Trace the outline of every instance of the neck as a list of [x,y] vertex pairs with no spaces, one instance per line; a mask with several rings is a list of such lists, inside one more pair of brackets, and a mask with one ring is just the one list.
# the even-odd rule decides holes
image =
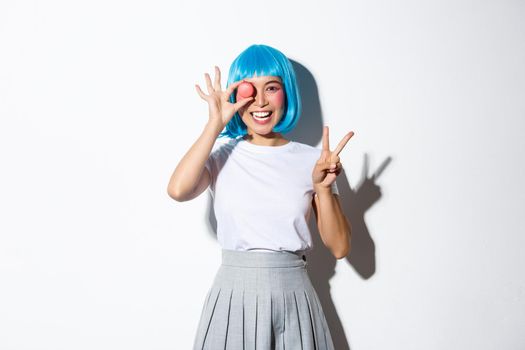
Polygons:
[[283,137],[280,133],[273,133],[273,132],[266,135],[260,135],[256,133],[249,133],[242,138],[251,143],[256,145],[267,146],[278,146],[283,145],[288,143],[289,141]]

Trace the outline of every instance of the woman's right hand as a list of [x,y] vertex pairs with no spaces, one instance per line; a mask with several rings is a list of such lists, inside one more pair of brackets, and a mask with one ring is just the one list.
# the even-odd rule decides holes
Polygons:
[[201,98],[207,102],[209,106],[209,121],[218,125],[219,125],[221,130],[224,128],[238,110],[251,101],[254,97],[249,97],[241,100],[233,104],[229,101],[230,96],[237,87],[243,81],[238,81],[231,84],[226,91],[222,91],[220,81],[221,77],[219,68],[215,65],[215,78],[214,85],[212,85],[210,77],[208,73],[205,73],[207,88],[209,94],[207,95],[203,92],[198,84],[195,85],[197,91]]

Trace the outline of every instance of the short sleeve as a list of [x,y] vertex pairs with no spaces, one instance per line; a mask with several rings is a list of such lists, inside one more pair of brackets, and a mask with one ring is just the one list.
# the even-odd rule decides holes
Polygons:
[[213,193],[215,189],[215,184],[217,176],[217,170],[218,168],[216,163],[217,155],[220,149],[216,149],[211,152],[211,153],[206,161],[204,165],[205,167],[208,171],[210,175],[210,184],[209,188],[213,195]]
[[207,169],[211,176],[212,174],[212,170],[213,154],[214,153],[210,154],[204,165],[206,169]]
[[210,184],[209,188],[213,195],[218,174],[226,161],[230,152],[230,145],[222,142],[216,141],[212,150],[209,156],[204,165],[208,171],[210,175]]

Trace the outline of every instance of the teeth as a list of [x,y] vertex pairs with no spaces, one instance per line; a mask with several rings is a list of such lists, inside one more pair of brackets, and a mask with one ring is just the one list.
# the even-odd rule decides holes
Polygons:
[[253,112],[252,114],[253,116],[262,118],[266,117],[270,115],[270,112]]

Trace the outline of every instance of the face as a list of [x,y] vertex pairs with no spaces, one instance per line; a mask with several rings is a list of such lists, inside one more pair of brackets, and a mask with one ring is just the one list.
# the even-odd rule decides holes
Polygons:
[[[238,111],[243,121],[246,125],[248,129],[248,134],[256,133],[262,135],[270,134],[275,125],[279,122],[284,113],[285,101],[285,93],[281,78],[274,76],[263,76],[243,79],[250,83],[255,87],[254,100],[246,105]],[[243,98],[236,95],[237,101]]]

